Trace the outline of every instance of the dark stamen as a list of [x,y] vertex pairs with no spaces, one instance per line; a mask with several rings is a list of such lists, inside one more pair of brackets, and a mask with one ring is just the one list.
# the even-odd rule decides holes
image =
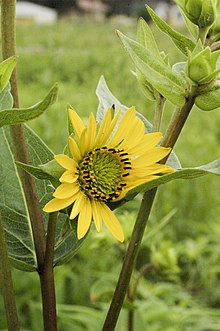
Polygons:
[[122,174],[122,178],[123,177],[129,176],[129,173],[124,173],[126,174]]

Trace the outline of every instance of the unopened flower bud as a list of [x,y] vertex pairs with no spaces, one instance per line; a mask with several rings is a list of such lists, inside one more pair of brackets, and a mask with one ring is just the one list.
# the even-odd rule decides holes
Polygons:
[[176,0],[177,4],[180,6],[184,13],[190,21],[196,25],[197,25],[202,29],[209,27],[215,22],[216,16],[216,0]]
[[216,79],[219,73],[219,71],[216,67],[217,61],[220,54],[220,52],[216,52],[212,53],[210,48],[208,47],[202,50],[202,46],[199,42],[196,47],[189,57],[186,67],[186,73],[188,77],[193,83],[198,84],[206,84]]

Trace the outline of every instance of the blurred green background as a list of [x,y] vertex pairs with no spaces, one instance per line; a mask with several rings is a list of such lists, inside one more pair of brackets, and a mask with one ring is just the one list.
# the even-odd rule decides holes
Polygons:
[[[138,259],[131,286],[137,286],[136,301],[126,302],[117,326],[118,331],[128,330],[128,311],[133,310],[135,317],[134,331],[209,331],[220,330],[220,198],[219,193],[220,181],[219,177],[209,176],[189,181],[179,180],[160,188],[157,197]],[[131,37],[135,38],[136,30],[136,22],[125,25],[113,20],[102,22],[69,18],[50,26],[36,25],[34,23],[20,22],[17,27],[18,72],[20,104],[25,107],[37,103],[48,91],[55,82],[59,82],[59,92],[58,101],[44,115],[29,124],[40,135],[54,152],[61,153],[67,138],[67,104],[71,104],[86,121],[90,112],[96,112],[98,102],[95,91],[100,75],[104,76],[113,94],[126,106],[134,106],[151,121],[153,117],[154,103],[146,100],[130,71],[134,67],[123,49],[115,33],[116,28]],[[111,298],[140,201],[140,196],[133,201],[117,210],[117,214],[125,230],[127,241],[121,245],[107,232],[97,233],[92,229],[83,247],[69,263],[55,270],[56,278],[59,331],[99,331]],[[202,112],[195,108],[189,118],[175,149],[183,166],[199,166],[220,157],[220,111]],[[22,330],[38,331],[43,329],[40,310],[40,289],[37,275],[13,270],[13,276]],[[167,38],[152,27],[160,48],[169,54],[171,63],[184,60],[181,55]],[[173,109],[171,104],[167,104],[161,130],[164,131]],[[0,296],[0,330],[6,329],[2,299]],[[144,265],[148,270],[143,276]]]

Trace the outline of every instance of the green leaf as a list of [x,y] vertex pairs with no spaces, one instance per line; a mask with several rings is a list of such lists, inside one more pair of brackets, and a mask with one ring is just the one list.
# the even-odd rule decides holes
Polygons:
[[55,84],[45,98],[41,101],[35,105],[29,108],[21,109],[23,108],[6,109],[1,111],[0,114],[0,127],[7,125],[12,125],[25,122],[29,120],[33,119],[39,116],[51,105],[56,101],[57,96],[58,88],[57,84]]
[[150,28],[146,21],[142,18],[141,17],[138,21],[137,32],[137,41],[147,49],[152,52],[152,54],[160,60],[161,60],[161,55],[154,37]]
[[59,232],[55,246],[54,259],[54,266],[59,266],[71,260],[72,258],[77,252],[81,247],[85,240],[86,240],[87,236],[84,236],[82,239],[78,240],[77,237],[77,222],[75,219],[72,227],[70,224],[69,218],[66,218],[66,216],[59,214],[60,215],[58,221],[59,222],[62,215],[62,220],[65,219],[65,222],[62,221],[62,227]]
[[33,242],[30,222],[23,192],[16,168],[14,162],[12,151],[9,145],[5,130],[0,129],[0,169],[1,167],[0,176],[0,206],[6,238],[9,256],[15,267],[27,271],[34,271],[37,267],[36,257]]
[[187,88],[183,79],[180,75],[175,72],[164,62],[161,57],[161,61],[156,58],[152,57],[152,53],[147,49],[145,49],[142,45],[131,39],[127,37],[118,31],[118,34],[125,48],[129,54],[135,65],[141,72],[149,83],[162,95],[171,102],[177,106],[181,107],[185,102],[185,98],[187,95]]
[[125,200],[128,201],[132,199],[140,192],[144,192],[149,190],[153,188],[171,181],[178,179],[191,179],[210,174],[220,175],[220,158],[212,162],[202,166],[193,168],[183,168],[172,173],[167,174],[160,177],[156,179],[138,186],[133,189],[129,191],[125,197]]
[[10,83],[8,83],[5,87],[0,93],[0,111],[4,110],[5,109],[11,109],[13,105],[13,100],[10,90]]
[[36,166],[29,165],[18,161],[15,162],[15,163],[24,170],[35,177],[36,178],[42,180],[46,179],[49,180],[53,180],[53,177],[44,172],[43,170]]
[[9,81],[10,78],[13,70],[16,64],[16,58],[17,57],[13,56],[9,58],[0,63],[0,91],[2,91],[5,87]]
[[189,32],[190,32],[193,37],[197,40],[199,31],[198,26],[197,26],[190,21],[187,17],[184,12],[181,8],[182,7],[178,6],[179,10],[181,13],[184,19]]
[[192,40],[177,32],[173,29],[155,13],[150,7],[146,5],[146,7],[152,19],[161,31],[163,32],[171,38],[174,43],[185,56],[188,56],[188,50],[192,51],[194,49],[195,45],[195,44]]
[[39,168],[46,174],[56,179],[59,179],[65,170],[62,166],[61,166],[53,159],[45,164],[39,165]]

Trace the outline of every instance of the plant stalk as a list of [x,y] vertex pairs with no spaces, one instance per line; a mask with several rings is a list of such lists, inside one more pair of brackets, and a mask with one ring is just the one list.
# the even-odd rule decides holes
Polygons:
[[[34,178],[29,174],[20,169],[19,168],[19,173],[24,191],[26,200],[31,223],[38,266],[38,272],[40,277],[42,293],[43,313],[45,331],[57,331],[56,314],[56,305],[53,266],[53,257],[55,230],[56,223],[54,214],[50,215],[48,227],[47,244],[45,238],[45,234],[42,214]],[[1,0],[1,19],[2,41],[2,49],[3,59],[5,59],[16,54],[16,31],[15,24],[16,0]],[[22,125],[15,125],[10,128],[13,140],[16,160],[28,164],[29,160],[28,152]],[[18,88],[17,84],[16,69],[12,73],[11,81],[11,90],[13,97],[15,108],[19,108]]]
[[39,273],[40,277],[41,284],[42,300],[43,307],[44,325],[44,331],[57,331],[56,303],[55,289],[54,276],[53,262],[54,254],[55,236],[56,230],[57,212],[49,214],[48,228],[47,232],[46,251],[45,257],[44,266],[43,270]]
[[[112,331],[114,330],[120,313],[129,284],[132,273],[144,233],[150,213],[156,195],[157,187],[144,193],[143,197],[136,221],[134,227],[127,251],[125,255],[122,267],[113,297],[104,323],[102,331]],[[194,97],[192,94],[186,101],[183,107],[176,110],[169,124],[166,132],[163,139],[161,146],[173,148],[185,123],[192,108],[194,104]],[[163,159],[163,163],[165,163],[167,159]]]
[[20,330],[17,312],[14,292],[11,271],[10,262],[8,257],[7,248],[2,220],[1,213],[0,214],[0,269],[0,283],[3,295],[4,300],[5,310],[7,320],[8,328],[9,331],[18,331]]
[[[30,217],[34,240],[35,248],[38,264],[38,269],[42,268],[44,262],[45,246],[45,234],[43,224],[43,220],[34,178],[29,174],[20,169],[19,168],[19,173],[24,191]],[[1,0],[1,19],[2,41],[2,51],[3,59],[6,59],[11,56],[16,55],[16,31],[15,22],[16,4],[16,0]],[[15,125],[10,128],[13,140],[15,152],[16,160],[28,164],[29,160],[27,148],[24,135],[23,128],[21,125]],[[10,79],[12,93],[14,102],[14,107],[19,108],[18,88],[17,83],[16,70],[15,68]]]

